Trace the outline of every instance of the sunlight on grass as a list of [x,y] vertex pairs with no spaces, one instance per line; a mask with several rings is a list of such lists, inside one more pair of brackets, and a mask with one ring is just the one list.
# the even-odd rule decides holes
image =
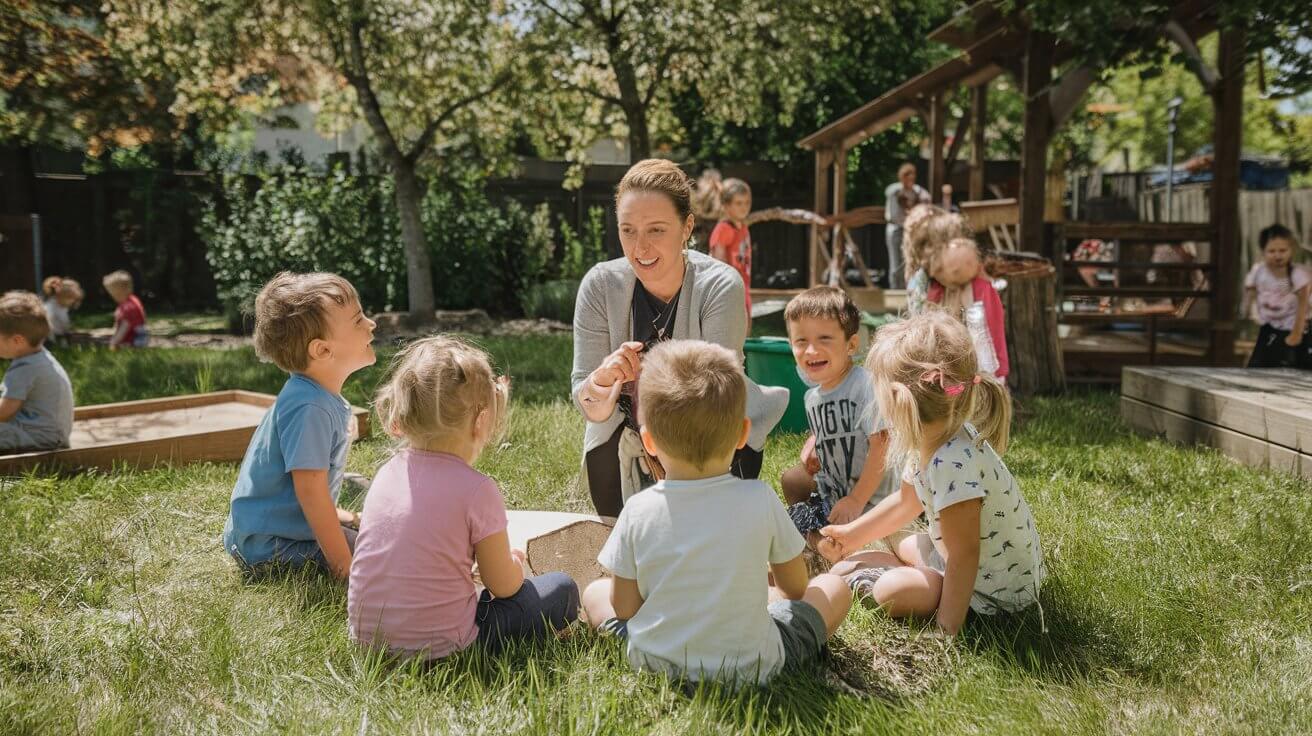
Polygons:
[[[990,620],[971,618],[958,641],[947,644],[869,610],[855,610],[839,631],[826,667],[735,694],[712,686],[688,692],[661,677],[631,672],[616,643],[579,628],[559,644],[517,648],[496,658],[469,651],[429,667],[359,653],[346,639],[344,585],[313,573],[245,583],[218,544],[236,468],[233,463],[87,473],[67,478],[29,476],[0,485],[0,732],[272,731],[494,733],[1086,733],[1311,732],[1312,723],[1312,487],[1290,476],[1249,470],[1221,456],[1131,435],[1117,416],[1114,394],[1086,393],[1025,401],[1007,461],[1032,504],[1051,570],[1039,608]],[[583,423],[568,400],[569,337],[482,339],[516,384],[508,442],[482,457],[478,467],[499,480],[509,507],[588,511],[591,505],[576,481]],[[182,349],[113,353],[97,350],[61,350],[81,404],[238,387],[275,393],[285,377],[249,352]],[[390,453],[390,442],[376,435],[352,448],[350,469],[370,474]],[[796,458],[800,436],[773,437],[763,471],[771,481]],[[363,406],[385,370],[385,350],[378,364],[347,382],[347,398]]]

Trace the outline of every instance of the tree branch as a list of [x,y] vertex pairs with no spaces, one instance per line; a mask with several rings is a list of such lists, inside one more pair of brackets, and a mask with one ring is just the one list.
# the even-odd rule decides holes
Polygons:
[[409,152],[404,154],[405,159],[413,163],[428,149],[440,127],[450,119],[455,113],[473,103],[491,94],[504,85],[511,79],[512,75],[509,70],[504,70],[494,79],[490,85],[455,102],[427,125],[415,142]]
[[383,114],[381,104],[373,90],[366,63],[362,37],[363,23],[354,15],[349,21],[347,39],[349,46],[349,62],[344,70],[345,75],[357,92],[366,120],[391,156],[405,158]]
[[674,56],[688,48],[680,44],[675,44],[665,50],[657,63],[648,88],[642,97],[644,107],[650,105]]
[[1165,33],[1176,45],[1185,56],[1186,65],[1198,78],[1207,92],[1213,93],[1220,81],[1220,75],[1206,63],[1194,42],[1185,29],[1176,20],[1169,20],[1164,27]]
[[551,4],[551,0],[544,0],[539,4],[553,15],[568,25],[578,30],[583,30],[582,24],[575,18],[573,18],[558,10]]

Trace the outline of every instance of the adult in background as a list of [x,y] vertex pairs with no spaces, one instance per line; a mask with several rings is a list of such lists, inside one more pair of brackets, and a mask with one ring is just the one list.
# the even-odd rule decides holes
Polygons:
[[[747,333],[743,277],[730,266],[687,247],[695,222],[691,209],[691,183],[686,174],[670,161],[650,159],[633,164],[616,189],[616,210],[623,257],[597,264],[585,275],[578,292],[573,326],[574,360],[571,381],[573,399],[587,421],[584,440],[583,477],[598,515],[617,516],[626,499],[662,475],[658,462],[645,456],[638,434],[636,381],[641,371],[643,352],[658,342],[671,339],[698,339],[722,345],[740,356]],[[781,418],[788,400],[786,389],[760,387],[748,379],[746,413],[752,424],[747,445],[736,452],[731,472],[741,478],[758,478],[767,434]]]
[[915,183],[916,171],[914,165],[908,162],[898,168],[898,181],[888,186],[885,191],[886,243],[889,259],[889,288],[901,289],[906,287],[907,280],[906,268],[901,246],[906,215],[916,205],[931,202],[929,192]]

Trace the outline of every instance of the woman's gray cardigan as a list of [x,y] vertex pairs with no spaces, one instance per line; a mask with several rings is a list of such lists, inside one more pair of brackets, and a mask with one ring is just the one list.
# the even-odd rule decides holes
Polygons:
[[[574,355],[571,379],[572,395],[577,408],[582,411],[579,394],[589,375],[624,342],[632,340],[632,304],[636,275],[627,260],[623,257],[594,265],[585,276],[578,291],[573,325]],[[686,251],[687,265],[683,286],[679,296],[673,331],[674,339],[698,339],[722,345],[742,357],[742,349],[747,332],[744,285],[741,275],[729,265],[696,251]],[[753,420],[747,446],[759,451],[763,448],[768,433],[782,417],[788,402],[787,390],[771,389],[765,391],[748,378],[746,409],[747,417]],[[623,420],[623,414],[616,409],[605,422],[587,422],[583,449],[585,453],[606,442]]]

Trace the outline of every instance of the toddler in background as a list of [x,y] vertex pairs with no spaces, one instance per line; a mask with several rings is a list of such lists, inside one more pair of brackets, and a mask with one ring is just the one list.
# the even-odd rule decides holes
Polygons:
[[1293,261],[1298,248],[1293,233],[1283,225],[1275,224],[1262,230],[1259,236],[1264,258],[1252,267],[1244,282],[1244,302],[1242,313],[1247,316],[1255,306],[1260,328],[1254,348],[1247,365],[1251,368],[1290,366],[1312,370],[1312,333],[1308,329],[1309,286],[1312,282],[1312,272]]
[[697,189],[699,210],[720,218],[709,238],[709,252],[713,257],[730,265],[743,277],[749,330],[751,321],[751,278],[752,244],[746,220],[751,211],[752,201],[751,189],[745,181],[737,178],[721,179],[720,172],[710,168],[699,179]]
[[925,308],[931,278],[925,267],[933,254],[955,238],[970,238],[973,234],[965,217],[928,204],[923,204],[916,207],[907,215],[903,242],[903,255],[907,271],[907,310],[910,315],[920,314]]
[[109,344],[110,350],[116,350],[122,347],[145,347],[148,342],[148,333],[145,325],[146,317],[144,307],[133,291],[134,286],[132,277],[126,270],[117,270],[103,277],[103,286],[117,305],[114,314],[114,332]]
[[[405,444],[378,472],[368,493],[351,568],[347,608],[351,637],[359,643],[407,655],[441,658],[477,643],[496,652],[509,640],[546,639],[577,618],[579,592],[572,578],[558,571],[526,579],[523,572],[524,552],[509,548],[506,507],[496,482],[471,467],[485,447],[503,434],[508,412],[509,380],[495,377],[487,354],[455,337],[437,336],[414,341],[395,357],[390,378],[377,392],[376,408],[382,426]],[[485,590],[479,595],[471,574],[475,561]]]
[[1005,331],[1005,316],[1001,300],[992,282],[984,273],[977,243],[970,238],[954,238],[943,248],[931,251],[927,267],[931,279],[926,302],[938,305],[949,314],[966,324],[976,351],[979,370],[1004,381],[1009,372],[1009,362]]
[[66,337],[71,331],[71,318],[69,312],[80,305],[84,297],[84,293],[78,282],[71,278],[51,276],[44,280],[42,286],[45,297],[44,305],[50,329],[50,337],[57,340]]

